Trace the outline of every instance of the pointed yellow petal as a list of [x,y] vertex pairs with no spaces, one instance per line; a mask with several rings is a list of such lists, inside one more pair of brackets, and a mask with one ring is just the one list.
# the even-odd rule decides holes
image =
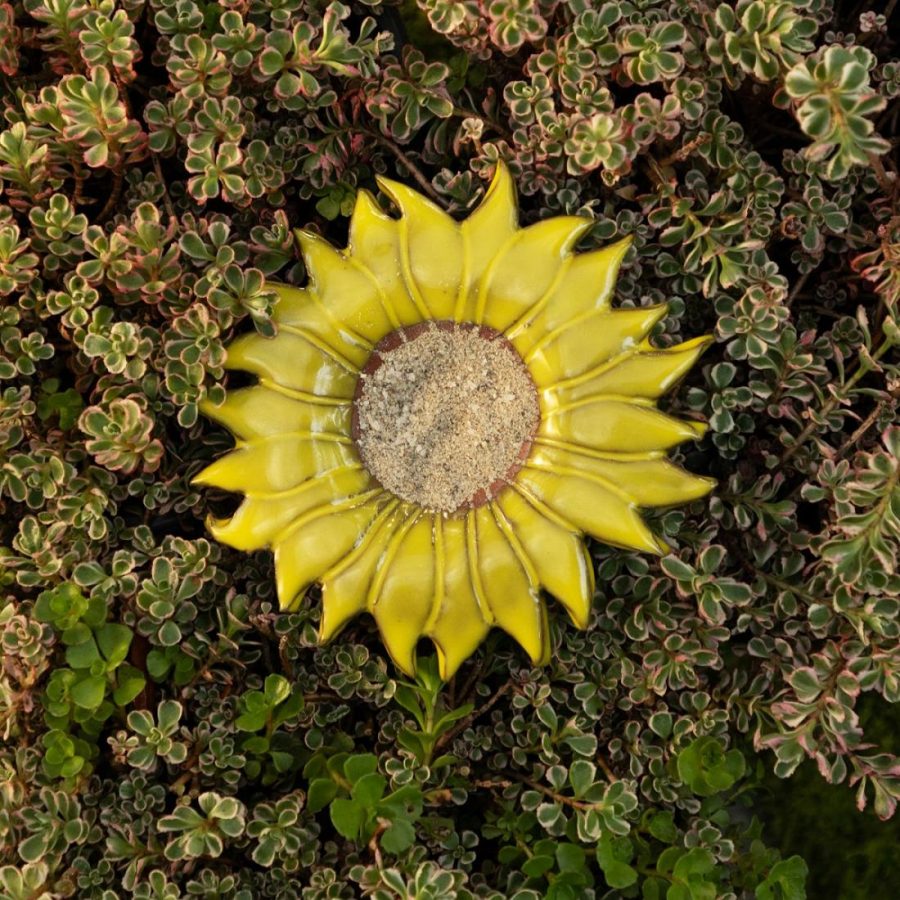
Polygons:
[[265,377],[288,388],[327,398],[352,399],[356,385],[357,374],[332,355],[326,352],[309,337],[289,332],[283,327],[276,338],[264,338],[255,334],[241,335],[228,346],[226,368],[238,369]]
[[463,273],[463,244],[459,226],[450,216],[425,197],[403,184],[379,177],[378,184],[400,209],[402,216],[399,222],[403,269],[409,291],[419,306],[427,309],[431,319],[449,319],[453,317]]
[[374,344],[396,327],[389,319],[376,282],[371,276],[338,251],[322,237],[307,231],[298,231],[297,235],[310,278],[310,291],[321,299],[322,304],[337,321],[345,323],[352,331]]
[[618,494],[590,480],[570,475],[557,475],[548,471],[528,467],[519,472],[517,486],[548,506],[561,517],[579,529],[608,544],[659,554],[664,553],[665,545],[654,536],[640,517],[634,505]]
[[325,405],[289,397],[263,384],[230,391],[222,405],[217,406],[209,402],[202,403],[200,409],[205,415],[224,426],[240,438],[249,439],[291,432],[321,432],[339,435],[349,435],[351,418],[351,408],[349,404],[337,405]]
[[465,520],[461,518],[448,518],[442,521],[442,545],[444,584],[442,600],[433,624],[427,629],[427,634],[434,642],[437,650],[440,675],[445,681],[451,678],[462,663],[473,653],[483,640],[490,626],[485,622],[471,583],[465,526]]
[[539,595],[539,587],[530,566],[497,523],[489,503],[469,513],[467,526],[470,532],[469,542],[471,547],[471,532],[474,528],[477,557],[477,577],[473,577],[473,585],[483,604],[489,608],[496,624],[513,637],[528,653],[535,665],[540,665],[547,657],[549,650],[549,636],[546,625],[545,611]]
[[382,211],[371,194],[361,189],[357,194],[356,202],[350,225],[350,237],[348,251],[352,259],[367,270],[380,288],[389,313],[393,313],[398,325],[409,326],[422,320],[424,311],[418,308],[411,297],[403,275],[399,223]]
[[380,512],[376,520],[362,538],[359,544],[331,569],[322,575],[322,610],[318,638],[323,642],[331,640],[351,618],[367,610],[367,600],[370,587],[380,562],[388,546],[410,517],[410,507],[394,500]]
[[207,525],[214,538],[239,550],[258,550],[278,540],[280,533],[301,516],[313,509],[329,505],[361,493],[373,487],[371,476],[361,467],[341,467],[308,480],[288,491],[269,495],[248,495],[231,518],[227,520],[209,520]]
[[267,282],[267,286],[273,288],[278,296],[278,300],[274,308],[272,317],[276,324],[284,324],[303,325],[311,319],[327,321],[333,325],[337,324],[330,317],[324,307],[319,304],[315,295],[306,288],[302,288],[287,284],[276,282]]
[[529,502],[513,489],[502,491],[496,501],[502,512],[515,531],[530,559],[541,585],[561,602],[577,627],[586,628],[589,620],[594,590],[594,568],[582,538],[577,532],[563,527],[551,516],[543,515],[535,501]]
[[378,511],[378,497],[361,503],[357,497],[345,504],[338,504],[313,510],[291,524],[274,545],[274,556],[277,592],[280,606],[283,610],[294,608],[296,599],[318,578],[341,559],[360,541]]
[[654,399],[669,391],[687,372],[694,364],[699,356],[714,340],[712,336],[703,336],[664,350],[646,349],[624,357],[607,367],[600,367],[598,373],[586,379],[577,379],[568,384],[550,388],[554,392],[556,400],[560,405],[567,405],[589,397],[608,396],[629,396]]
[[321,472],[359,461],[356,453],[351,445],[287,433],[273,436],[240,446],[214,462],[192,479],[192,484],[214,486],[231,491],[268,493],[287,490]]
[[579,238],[592,224],[591,220],[578,217],[553,217],[517,231],[486,270],[478,289],[475,311],[475,321],[503,331],[536,305],[561,279],[568,264],[571,250]]
[[623,258],[633,240],[629,237],[601,249],[580,254],[574,257],[557,285],[546,296],[543,301],[530,310],[508,329],[507,334],[521,353],[526,353],[538,341],[548,333],[560,328],[590,312],[609,309],[619,269]]
[[714,479],[696,476],[663,459],[651,459],[626,461],[614,460],[579,451],[575,448],[566,449],[538,444],[532,449],[529,463],[559,474],[578,471],[612,490],[623,493],[639,506],[663,506],[686,503],[706,495],[716,484]]
[[564,325],[561,329],[547,334],[523,357],[537,385],[548,386],[590,371],[624,352],[633,350],[649,331],[666,314],[667,306],[659,306],[613,311],[601,311]]
[[702,424],[673,418],[655,409],[636,406],[631,403],[599,399],[579,401],[573,406],[549,411],[543,418],[539,431],[539,436],[582,445],[596,450],[626,453],[635,453],[667,449],[686,440],[700,438],[707,428]]
[[518,214],[513,180],[504,162],[498,161],[492,181],[478,207],[460,224],[465,256],[465,273],[463,289],[457,300],[455,318],[459,321],[470,321],[474,319],[478,285],[484,273],[495,257],[517,230]]
[[280,297],[272,317],[277,324],[298,327],[305,333],[312,335],[318,343],[326,345],[332,354],[349,359],[356,368],[362,368],[372,350],[372,344],[355,332],[323,306],[319,298],[308,290],[282,284],[269,283]]
[[433,542],[433,517],[422,512],[403,537],[392,554],[388,552],[382,562],[383,570],[377,574],[370,590],[372,611],[387,649],[398,667],[408,675],[415,674],[415,649],[431,614],[435,591],[435,560]]

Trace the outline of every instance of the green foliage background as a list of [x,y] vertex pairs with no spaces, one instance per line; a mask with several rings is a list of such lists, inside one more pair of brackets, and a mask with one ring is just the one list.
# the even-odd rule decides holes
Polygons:
[[[900,824],[895,817],[886,823],[869,811],[859,814],[849,792],[832,790],[821,778],[813,761],[804,762],[787,782],[768,774],[764,776],[753,806],[764,822],[766,836],[786,854],[799,854],[807,861],[809,872],[807,889],[810,897],[838,897],[842,900],[864,900],[868,898],[893,897],[900,893],[900,875],[893,863],[900,836]],[[896,706],[887,706],[876,698],[867,698],[861,705],[860,713],[867,736],[885,750],[896,754],[900,732],[900,714]]]
[[[895,720],[900,681],[898,642],[900,216],[895,148],[900,72],[889,4],[827,0],[445,0],[330,2],[326,0],[18,0],[0,3],[0,898],[182,898],[624,898],[797,900],[812,897],[891,897],[898,773]],[[331,647],[316,647],[317,597],[293,614],[276,610],[270,556],[237,554],[205,538],[203,517],[232,510],[235,498],[191,487],[190,478],[231,445],[229,436],[197,415],[200,401],[222,399],[227,341],[246,329],[272,333],[270,278],[301,284],[305,276],[291,228],[308,225],[341,244],[357,190],[381,171],[410,182],[455,215],[476,205],[499,158],[514,172],[525,222],[564,212],[594,217],[584,250],[632,234],[615,302],[671,305],[654,338],[662,347],[707,332],[717,341],[669,403],[676,413],[709,420],[710,434],[679,462],[721,482],[711,497],[653,520],[674,551],[661,561],[593,545],[598,587],[592,624],[582,634],[555,613],[552,663],[536,671],[499,632],[444,686],[424,645],[418,681],[406,683],[388,663],[370,620],[355,621]]]

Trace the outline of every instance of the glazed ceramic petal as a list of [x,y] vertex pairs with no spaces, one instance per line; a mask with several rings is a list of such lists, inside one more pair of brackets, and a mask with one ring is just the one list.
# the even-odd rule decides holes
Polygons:
[[322,304],[337,321],[342,322],[354,333],[363,337],[372,345],[396,327],[396,318],[392,321],[389,315],[389,310],[376,281],[350,258],[341,254],[321,237],[310,232],[298,231],[298,237],[310,279],[309,291],[321,299]]
[[[259,376],[284,387],[305,394],[308,398],[339,399],[351,400],[357,381],[357,369],[345,355],[339,357],[312,335],[290,330],[288,326],[282,326],[276,338],[267,338],[254,334],[239,337],[229,345],[226,366],[230,369],[239,369]],[[207,414],[216,408],[208,405],[203,411]]]
[[[324,347],[325,354],[334,358],[348,361],[354,371],[363,366],[371,352],[372,344],[324,306],[320,298],[309,289],[299,289],[284,285],[275,285],[278,300],[273,315],[273,320],[280,326],[284,326],[283,332],[304,335],[318,347]],[[271,347],[276,341],[256,336],[256,342],[264,341]]]
[[517,232],[518,217],[515,201],[514,185],[507,169],[498,165],[493,179],[481,203],[460,226],[464,249],[464,275],[454,317],[457,321],[474,321],[478,293],[477,288],[486,272],[502,249],[508,244]]
[[399,226],[401,267],[407,287],[418,308],[428,310],[428,319],[452,319],[462,281],[463,263],[463,241],[459,226],[453,219],[433,203],[406,186],[381,177],[378,182],[383,191],[394,201],[401,211]]
[[381,511],[369,529],[351,551],[321,577],[323,604],[319,633],[321,641],[327,641],[334,637],[352,617],[369,609],[368,600],[371,584],[381,561],[398,532],[413,523],[408,507],[394,500]]
[[498,524],[490,505],[485,505],[469,513],[467,527],[470,569],[474,590],[481,606],[490,612],[491,619],[522,645],[535,664],[542,664],[550,650],[545,607],[540,601],[536,575],[514,538]]
[[415,647],[430,617],[437,598],[436,585],[437,579],[434,542],[435,516],[422,513],[412,522],[411,526],[397,533],[386,549],[370,589],[369,604],[390,653],[399,667],[408,674],[415,672]]
[[301,399],[281,392],[275,386],[263,384],[233,391],[228,394],[224,403],[218,406],[206,402],[201,408],[204,414],[222,424],[240,438],[249,439],[291,433],[307,434],[320,432],[342,437],[348,435],[351,418],[351,410],[349,404],[322,404],[308,398]]
[[264,495],[248,494],[234,515],[228,520],[209,520],[208,527],[213,536],[218,540],[240,550],[257,550],[274,544],[285,529],[310,510],[326,507],[338,500],[352,497],[372,487],[371,476],[358,464],[352,467],[346,466],[322,473],[287,491]]
[[241,444],[234,451],[214,462],[195,477],[191,483],[214,486],[231,491],[244,491],[249,494],[287,491],[319,473],[358,462],[357,453],[349,441],[325,440],[322,435],[302,437],[288,432]]
[[713,480],[692,475],[664,459],[613,459],[585,450],[567,449],[538,443],[531,454],[530,463],[539,468],[544,468],[557,474],[564,474],[573,472],[626,494],[638,506],[664,506],[687,503],[706,495],[715,484]]
[[577,444],[591,449],[629,453],[642,453],[668,449],[679,443],[702,436],[705,429],[697,423],[677,419],[650,408],[638,406],[633,403],[601,399],[588,399],[555,409],[545,415],[539,431],[540,436]]
[[507,242],[494,261],[487,269],[479,285],[475,306],[475,320],[502,332],[540,302],[558,283],[570,259],[572,247],[591,224],[590,220],[574,217],[559,217],[540,222],[519,231]]
[[415,325],[428,315],[426,308],[410,296],[404,274],[399,223],[382,211],[373,197],[366,190],[361,190],[358,194],[350,226],[350,239],[348,253],[369,275],[378,286],[384,296],[387,309],[400,326]]
[[378,510],[378,499],[384,496],[383,491],[376,490],[340,503],[334,503],[316,508],[298,518],[279,534],[273,547],[276,573],[276,583],[279,602],[283,609],[293,608],[308,586],[344,557],[364,536]]
[[560,278],[542,300],[529,309],[523,316],[507,329],[506,333],[520,353],[525,354],[534,344],[545,336],[588,313],[608,309],[621,263],[632,242],[631,238],[625,238],[602,249],[577,255],[569,260]]
[[624,397],[654,399],[671,390],[695,363],[700,354],[709,346],[713,338],[701,337],[665,350],[655,350],[648,346],[616,359],[581,378],[575,378],[561,384],[552,385],[544,391],[546,399],[556,405],[562,406],[593,397]]
[[624,493],[575,471],[553,472],[529,466],[520,475],[518,484],[537,500],[542,502],[575,528],[601,541],[620,547],[658,554],[663,552],[664,546],[650,531],[638,513],[636,506]]
[[594,569],[580,532],[560,520],[550,509],[533,498],[529,501],[514,489],[502,493],[497,501],[497,505],[521,541],[542,587],[557,598],[567,611],[576,627],[587,628],[594,591]]
[[448,680],[462,663],[474,652],[489,630],[493,617],[488,607],[480,605],[472,584],[466,529],[466,520],[462,518],[449,518],[441,522],[440,569],[443,575],[442,591],[435,607],[434,619],[426,627],[426,633],[434,642],[437,650],[441,677]]
[[660,306],[610,312],[602,311],[589,314],[549,332],[530,349],[523,357],[538,385],[542,387],[552,385],[579,376],[624,353],[632,352],[636,344],[666,314],[666,306]]

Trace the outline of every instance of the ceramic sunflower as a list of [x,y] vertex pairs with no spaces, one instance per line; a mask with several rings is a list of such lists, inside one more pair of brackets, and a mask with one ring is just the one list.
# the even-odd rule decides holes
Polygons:
[[510,634],[539,665],[551,652],[543,591],[557,598],[580,629],[588,623],[595,581],[584,535],[620,547],[661,554],[666,548],[641,519],[640,508],[686,503],[708,493],[714,482],[679,469],[664,457],[672,446],[703,435],[704,425],[663,414],[654,402],[688,370],[712,338],[700,337],[667,349],[655,349],[647,337],[667,306],[611,309],[611,297],[628,239],[578,255],[572,249],[592,223],[584,217],[556,217],[519,229],[513,180],[501,164],[481,204],[461,223],[405,185],[382,178],[378,183],[401,213],[394,219],[364,189],[358,193],[347,250],[340,251],[312,232],[297,232],[310,279],[305,289],[275,284],[277,336],[243,335],[229,344],[227,366],[257,375],[258,384],[229,391],[225,403],[202,410],[236,435],[236,448],[197,475],[195,482],[245,494],[233,518],[208,522],[213,537],[242,551],[273,550],[280,607],[294,610],[314,583],[322,585],[321,639],[326,642],[357,614],[371,612],[393,661],[406,673],[414,673],[417,643],[424,636],[436,645],[442,678],[449,678],[495,625]]

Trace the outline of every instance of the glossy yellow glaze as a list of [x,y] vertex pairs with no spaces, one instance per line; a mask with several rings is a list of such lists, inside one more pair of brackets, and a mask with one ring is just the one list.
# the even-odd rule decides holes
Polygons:
[[[226,366],[231,369],[240,369],[270,380],[289,390],[299,391],[324,400],[331,398],[352,399],[358,375],[358,368],[352,365],[349,360],[337,358],[324,350],[311,336],[290,331],[287,326],[281,325],[277,339],[272,340],[253,334],[241,336],[229,345]],[[215,417],[215,407],[207,406],[203,411]],[[231,403],[232,394],[228,395],[225,406]]]
[[397,530],[387,544],[369,589],[368,603],[391,655],[405,672],[415,668],[415,646],[425,627],[441,586],[436,571],[436,550],[434,540],[435,523],[432,515],[422,511],[407,530]]
[[532,498],[531,502],[521,493],[514,489],[505,491],[498,497],[497,505],[514,530],[534,567],[537,579],[543,587],[563,604],[574,624],[581,628],[587,627],[594,591],[594,570],[584,542],[577,530],[558,521],[547,508]]
[[599,250],[566,257],[561,275],[544,297],[508,329],[507,333],[520,353],[526,354],[537,341],[585,314],[608,310],[613,293],[618,269],[633,240],[628,237]]
[[660,306],[617,311],[601,310],[583,315],[546,333],[535,341],[528,350],[514,344],[521,353],[537,384],[543,387],[580,376],[625,354],[632,354],[635,344],[665,315],[666,307]]
[[235,514],[228,521],[209,520],[208,526],[214,538],[241,550],[253,551],[276,544],[282,532],[307,513],[318,508],[333,505],[372,488],[372,479],[360,464],[356,464],[327,471],[304,481],[290,490],[260,495],[248,493]]
[[427,624],[427,634],[435,643],[442,672],[454,672],[462,662],[472,654],[485,637],[493,621],[490,610],[479,605],[471,576],[465,517],[454,517],[442,521],[443,589],[439,602],[433,607],[433,619]]
[[399,234],[399,266],[403,276],[403,285],[419,310],[428,312],[425,318],[441,320],[453,318],[463,264],[463,240],[458,224],[440,208],[405,185],[386,179],[379,179],[379,186],[395,203],[402,214],[397,226]]
[[374,519],[379,507],[384,505],[384,493],[377,489],[367,494],[357,495],[347,500],[317,507],[296,519],[279,534],[273,546],[275,563],[277,592],[281,608],[291,608],[309,586],[346,555],[355,545]]
[[395,538],[399,530],[412,524],[412,510],[405,504],[395,500],[382,511],[366,532],[361,535],[353,549],[321,577],[323,602],[319,633],[321,641],[326,641],[335,636],[351,617],[368,610],[369,589],[376,571],[384,555],[388,542]]
[[[347,249],[339,250],[312,232],[297,232],[310,280],[305,288],[277,284],[276,337],[242,336],[229,345],[227,366],[257,375],[258,385],[230,391],[221,407],[206,403],[202,411],[237,435],[236,448],[199,474],[194,481],[246,495],[232,518],[207,523],[214,537],[243,551],[268,548],[274,552],[278,598],[283,609],[296,608],[314,582],[322,585],[321,641],[330,640],[359,613],[371,613],[397,666],[413,673],[418,641],[429,638],[437,649],[442,676],[449,678],[495,626],[511,634],[537,665],[548,661],[551,650],[544,591],[558,600],[578,628],[588,627],[595,579],[584,536],[626,548],[660,554],[667,548],[644,523],[639,508],[685,503],[707,494],[714,482],[682,471],[664,457],[669,447],[703,435],[705,426],[661,413],[654,402],[687,372],[712,338],[700,337],[667,349],[655,349],[649,336],[666,314],[665,306],[612,309],[613,288],[631,239],[578,255],[573,249],[592,223],[581,217],[558,217],[519,229],[513,181],[501,164],[480,205],[461,223],[406,185],[384,179],[378,183],[400,213],[396,218],[384,212],[369,192],[358,192]],[[396,329],[435,318],[484,324],[503,332],[523,358],[539,391],[541,421],[527,461],[512,481],[489,503],[446,518],[396,499],[368,474],[351,437],[352,400],[359,376],[377,342]]]
[[479,285],[475,301],[475,321],[504,332],[537,305],[558,284],[573,246],[590,227],[590,220],[574,217],[557,217],[540,222],[518,231],[507,241],[501,253],[489,264]]

